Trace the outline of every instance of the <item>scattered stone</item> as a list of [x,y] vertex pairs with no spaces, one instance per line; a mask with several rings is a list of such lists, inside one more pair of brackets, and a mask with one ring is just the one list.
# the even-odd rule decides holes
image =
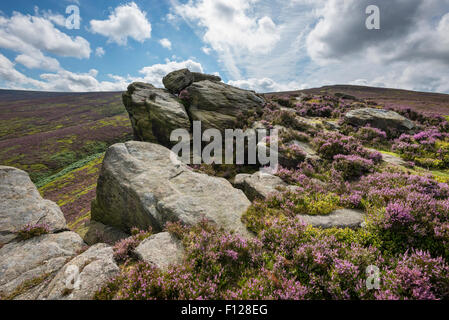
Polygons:
[[393,155],[382,153],[382,159],[387,163],[397,166],[407,166],[407,162],[402,159],[399,157]]
[[173,130],[178,129],[185,129],[190,132],[190,120],[183,104],[176,97],[166,90],[157,88],[150,84],[140,83],[137,82],[130,85],[127,92],[123,94],[123,102],[129,114],[134,134],[135,140],[158,143],[167,146],[171,146],[176,143],[170,142],[170,136]]
[[329,228],[344,228],[359,229],[364,221],[364,214],[362,211],[349,209],[340,209],[342,210],[337,210],[328,215],[318,215],[314,216],[310,215],[299,215],[300,218],[304,220],[304,222],[313,226],[326,229]]
[[105,225],[97,221],[91,220],[86,223],[85,229],[87,229],[82,237],[85,242],[89,245],[93,245],[99,243],[115,244],[117,242],[121,240],[129,237],[129,235],[114,227]]
[[341,127],[340,126],[337,122],[329,121],[323,121],[323,124],[326,129],[332,131],[339,131]]
[[28,289],[30,285],[35,286],[44,281],[66,264],[67,260],[72,258],[85,244],[79,235],[73,232],[64,232],[55,234],[49,234],[27,240],[28,241],[12,242],[7,244],[0,249],[0,296],[12,298],[17,295]]
[[309,143],[304,142],[295,140],[294,140],[289,144],[293,144],[299,147],[306,155],[306,160],[319,160],[321,159]]
[[386,132],[390,132],[392,128],[400,132],[405,132],[411,130],[415,128],[415,124],[410,120],[402,116],[395,112],[381,109],[369,108],[363,108],[349,111],[345,116],[345,121],[350,124],[357,126],[364,126],[369,124],[373,127],[380,129]]
[[50,232],[62,231],[67,229],[66,221],[62,212],[58,206],[53,202],[42,198],[37,189],[30,179],[27,173],[21,170],[10,167],[0,166],[0,244],[5,244],[10,242],[17,238],[16,233],[28,224],[46,224],[50,228]]
[[184,249],[180,240],[176,238],[168,232],[163,232],[151,236],[151,237],[144,240],[135,250],[136,255],[142,260],[159,268],[165,270],[171,265],[177,265],[182,263],[184,256]]
[[109,148],[105,156],[97,187],[97,197],[92,206],[92,219],[118,228],[126,232],[134,226],[144,230],[150,227],[156,232],[161,231],[167,222],[179,221],[188,225],[196,224],[205,218],[228,231],[234,231],[243,235],[249,235],[240,218],[250,205],[249,201],[241,190],[235,189],[227,180],[195,172],[190,168],[180,162],[173,152],[162,146],[154,144],[134,141],[116,144]]
[[272,193],[277,192],[279,188],[286,187],[287,185],[282,179],[276,176],[266,173],[260,172],[260,171],[251,175],[249,174],[240,174],[235,177],[234,182],[234,186],[244,191],[248,198],[252,201],[256,199],[265,199]]

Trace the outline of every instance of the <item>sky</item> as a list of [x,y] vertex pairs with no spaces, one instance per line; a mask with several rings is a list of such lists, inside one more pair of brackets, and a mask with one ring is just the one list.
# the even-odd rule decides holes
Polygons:
[[[347,84],[397,88],[421,91],[449,93],[449,0],[138,0],[130,1],[100,0],[16,0],[0,2],[0,88],[48,91],[123,91],[132,81],[144,81],[162,87],[162,77],[169,72],[183,68],[221,76],[224,82],[247,89],[263,92],[295,90],[337,84]],[[366,12],[371,5],[379,7],[379,29],[367,29],[366,20],[372,18],[373,11]]]

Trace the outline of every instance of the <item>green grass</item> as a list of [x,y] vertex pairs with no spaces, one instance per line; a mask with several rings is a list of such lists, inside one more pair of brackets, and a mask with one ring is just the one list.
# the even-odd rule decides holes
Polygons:
[[35,183],[38,189],[39,188],[40,188],[71,172],[84,166],[90,162],[98,158],[102,157],[105,153],[98,153],[93,155],[92,155],[73,163],[57,173],[53,175],[46,178],[42,179]]

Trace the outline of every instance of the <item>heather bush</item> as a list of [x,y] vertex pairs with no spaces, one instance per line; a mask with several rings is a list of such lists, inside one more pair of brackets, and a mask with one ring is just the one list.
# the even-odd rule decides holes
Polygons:
[[151,228],[147,231],[143,231],[136,228],[132,228],[130,237],[121,240],[116,243],[113,248],[113,255],[115,260],[120,263],[123,263],[130,259],[134,258],[133,253],[134,250],[142,241],[151,236],[152,233]]
[[338,171],[342,172],[344,179],[351,180],[359,177],[374,170],[374,162],[371,160],[365,159],[359,156],[355,155],[335,155],[334,158],[333,168]]
[[449,265],[441,258],[433,258],[429,253],[417,250],[410,253],[405,253],[402,257],[392,262],[393,266],[384,273],[381,289],[375,292],[375,298],[383,300],[398,300],[402,299],[425,300],[447,299],[449,296]]
[[47,224],[43,223],[41,224],[28,224],[21,229],[17,232],[17,238],[20,240],[26,240],[46,234],[50,233],[50,228]]
[[292,141],[308,142],[310,141],[310,137],[308,134],[294,130],[290,129],[285,129],[287,130],[281,130],[279,133],[279,139],[284,143],[288,143]]
[[279,146],[278,150],[279,154],[279,164],[285,167],[290,168],[294,168],[300,163],[306,160],[306,154],[301,147],[293,143],[287,145],[283,143],[282,142]]
[[323,133],[319,135],[315,138],[313,142],[317,149],[318,154],[325,159],[329,160],[333,160],[335,156],[340,155],[356,155],[372,161],[375,163],[379,163],[382,159],[382,155],[378,152],[372,151],[366,149],[353,137],[345,136],[339,133],[333,132],[329,132],[327,133]]
[[396,140],[393,146],[393,150],[399,153],[403,159],[413,162],[423,167],[430,168],[449,168],[449,134],[440,132],[437,128],[433,128],[414,135],[403,134]]
[[357,139],[364,145],[377,146],[383,146],[388,145],[388,140],[386,132],[383,131],[379,129],[368,126],[364,127],[361,127],[352,135]]
[[304,124],[297,119],[295,112],[291,111],[283,110],[277,110],[275,111],[269,111],[264,113],[264,119],[273,125],[278,125],[286,127],[291,129],[304,131],[308,128]]

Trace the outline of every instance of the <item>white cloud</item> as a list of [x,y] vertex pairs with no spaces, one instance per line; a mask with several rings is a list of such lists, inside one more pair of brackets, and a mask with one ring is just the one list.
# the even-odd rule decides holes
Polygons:
[[298,83],[292,82],[285,84],[281,83],[277,83],[277,82],[269,78],[263,78],[259,79],[251,78],[252,79],[243,80],[229,81],[228,84],[244,89],[251,90],[261,93],[265,93],[287,91],[303,89]]
[[242,56],[249,54],[260,53],[270,53],[280,39],[279,32],[279,28],[268,15],[253,11],[253,6],[258,0],[237,0],[233,1],[217,0],[193,0],[184,4],[174,3],[173,12],[187,21],[187,22],[196,24],[203,41],[207,43],[209,47],[218,52],[227,70],[232,76],[237,78],[241,77],[241,72],[238,66],[238,59]]
[[0,20],[0,48],[9,49],[17,52],[26,53],[35,50],[45,51],[56,55],[66,57],[89,58],[91,51],[89,42],[85,39],[81,37],[71,37],[55,28],[52,22],[42,17],[26,15],[15,12],[11,18],[2,17]]
[[99,57],[103,57],[105,54],[105,50],[101,47],[97,47],[95,53],[96,56]]
[[150,66],[142,68],[139,72],[143,75],[142,81],[148,82],[158,87],[163,87],[162,80],[164,76],[173,71],[186,68],[193,72],[203,72],[203,68],[201,64],[190,59],[188,60],[178,62],[166,60],[166,64],[157,64]]
[[40,80],[36,80],[28,77],[16,70],[14,63],[0,53],[0,83],[6,84],[5,88],[16,89],[27,89],[47,91],[72,92],[112,91],[124,91],[131,82],[137,81],[150,83],[158,87],[163,87],[162,78],[167,74],[173,71],[185,68],[189,68],[192,72],[203,72],[203,68],[201,64],[192,60],[176,61],[166,60],[166,63],[153,65],[142,68],[139,72],[141,76],[133,76],[129,75],[125,77],[117,75],[109,74],[110,81],[102,81],[98,80],[99,72],[95,68],[86,73],[76,73],[65,70],[61,68],[56,72],[52,73],[45,73],[40,75]]
[[133,2],[116,7],[114,11],[109,16],[107,20],[90,20],[90,30],[94,33],[100,34],[108,38],[110,42],[114,42],[120,45],[126,45],[129,37],[141,43],[150,38],[152,29],[151,24],[146,17],[146,12],[140,10],[138,6]]
[[35,88],[40,86],[40,82],[30,78],[26,76],[20,72],[15,69],[15,65],[10,60],[0,53],[0,81],[7,83],[9,88],[14,89],[25,88],[31,86]]
[[172,48],[172,44],[170,40],[166,38],[162,38],[164,39],[159,40],[159,42],[163,47],[168,49],[171,50]]
[[15,59],[15,62],[19,63],[23,65],[29,69],[39,69],[52,71],[56,71],[60,69],[60,65],[57,59],[46,56],[39,50],[35,50],[31,52],[18,55]]

